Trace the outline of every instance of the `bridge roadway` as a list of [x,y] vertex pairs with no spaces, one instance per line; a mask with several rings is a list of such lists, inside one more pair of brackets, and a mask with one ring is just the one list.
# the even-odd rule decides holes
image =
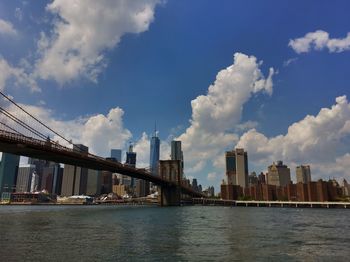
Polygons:
[[49,141],[44,141],[21,135],[2,130],[0,130],[0,152],[4,152],[24,156],[41,159],[66,164],[73,165],[96,170],[102,170],[117,173],[144,180],[149,181],[164,188],[175,188],[180,187],[182,194],[186,194],[195,197],[205,197],[205,195],[194,190],[182,184],[180,185],[175,181],[170,181],[160,177],[153,175],[144,169],[140,169],[132,167],[91,154],[87,153],[74,151],[71,149]]

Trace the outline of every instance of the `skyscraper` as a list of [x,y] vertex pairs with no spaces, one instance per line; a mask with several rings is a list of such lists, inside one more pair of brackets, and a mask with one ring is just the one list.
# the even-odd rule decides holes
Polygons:
[[21,165],[18,170],[16,185],[16,192],[31,192],[32,177],[34,173],[36,173],[35,168],[36,170],[36,166],[31,164],[26,164],[28,165]]
[[62,180],[63,172],[63,168],[61,168],[60,164],[56,163],[50,163],[50,165],[46,167],[43,168],[41,182],[41,190],[46,190],[50,193],[58,194],[59,195],[61,194]]
[[114,158],[119,162],[123,161],[122,160],[122,150],[120,149],[111,149],[111,157]]
[[301,165],[296,167],[296,175],[297,183],[302,183],[307,184],[305,183],[311,182],[311,173],[310,166],[308,165]]
[[160,154],[160,140],[157,135],[157,131],[155,130],[154,134],[151,139],[150,144],[150,168],[151,174],[156,175],[158,175],[158,166]]
[[[88,169],[70,165],[65,165],[64,168],[62,182],[61,195],[65,196],[78,195],[86,194],[87,187],[87,183]],[[73,145],[73,151],[88,153],[88,147],[85,146],[80,144],[76,144],[78,145]]]
[[172,142],[171,140],[171,160],[179,160],[183,161],[183,153],[181,147],[181,141],[177,141],[173,140]]
[[283,164],[283,161],[277,161],[277,163],[274,163],[268,167],[268,177],[267,182],[269,185],[282,186],[287,186],[291,181],[290,174],[290,170],[287,166]]
[[126,164],[130,166],[135,167],[136,165],[136,152],[133,152],[133,145],[131,144],[130,143],[128,152],[126,152]]
[[[126,164],[132,167],[136,167],[136,152],[133,152],[133,145],[131,144],[130,143],[128,152],[126,152]],[[133,188],[136,186],[135,178],[131,178],[131,180],[130,187]]]
[[19,165],[20,157],[20,156],[15,155],[6,153],[2,153],[2,159],[0,165],[0,195],[4,192],[13,192],[15,191],[17,175]]
[[184,160],[182,148],[181,143],[181,141],[177,141],[173,140],[172,142],[171,140],[171,160],[180,160],[181,166],[181,178],[183,174],[184,164]]
[[243,188],[248,187],[248,159],[247,152],[244,151],[244,149],[239,149],[237,148],[236,150],[228,151],[225,154],[226,164],[226,168],[227,184],[230,185],[238,185],[242,187]]

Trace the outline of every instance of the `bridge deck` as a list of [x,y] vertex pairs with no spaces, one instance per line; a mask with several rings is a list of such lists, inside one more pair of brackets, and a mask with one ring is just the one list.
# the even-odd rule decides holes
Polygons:
[[[5,131],[0,130],[0,152],[12,153],[13,154],[46,160],[66,164],[73,165],[96,170],[103,170],[121,174],[140,179],[146,180],[158,185],[169,187],[173,187],[179,186],[176,182],[167,180],[158,176],[153,175],[144,169],[140,169],[128,166],[121,163],[105,159],[92,154],[74,151],[71,149],[49,141],[44,141]],[[180,184],[180,186],[182,193],[198,197],[205,197],[202,193],[197,192],[190,188]]]

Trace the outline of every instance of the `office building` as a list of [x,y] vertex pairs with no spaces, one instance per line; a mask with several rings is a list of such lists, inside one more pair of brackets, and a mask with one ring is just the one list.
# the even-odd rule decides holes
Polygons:
[[255,172],[252,172],[248,177],[248,182],[249,186],[255,185],[258,184],[258,178]]
[[181,141],[177,141],[173,140],[172,142],[171,140],[171,160],[179,160],[183,161],[183,154],[181,145]]
[[122,162],[122,150],[120,149],[111,149],[111,158],[113,158],[117,160],[118,162]]
[[150,168],[151,174],[156,175],[158,175],[158,166],[160,154],[160,140],[157,135],[157,131],[155,129],[155,132],[153,136],[151,137],[150,146]]
[[101,171],[101,194],[108,194],[112,192],[112,172],[108,171]]
[[[88,169],[70,165],[66,165],[65,164],[63,173],[62,182],[61,195],[63,196],[82,195],[86,195]],[[88,147],[85,146],[80,144],[76,144],[78,145],[73,145],[73,151],[75,151],[83,153],[88,153]]]
[[277,163],[274,162],[273,164],[268,167],[268,178],[267,182],[269,185],[280,186],[287,186],[291,181],[290,174],[290,170],[287,166],[283,164],[283,161],[277,161]]
[[102,180],[101,175],[101,171],[89,169],[88,168],[87,183],[86,195],[92,196],[96,196],[101,194],[101,186]]
[[196,178],[193,178],[192,183],[192,188],[194,191],[198,191],[198,183]]
[[52,163],[48,166],[43,168],[42,172],[42,176],[40,186],[41,184],[40,189],[48,191],[50,193],[60,195],[61,193],[63,171],[63,168],[57,163]]
[[296,167],[296,175],[297,183],[302,183],[306,184],[310,182],[311,182],[311,175],[310,166],[308,165],[301,165]]
[[149,182],[141,179],[137,179],[136,181],[136,185],[135,192],[136,197],[146,197],[149,193]]
[[237,185],[242,187],[243,188],[248,187],[248,159],[247,152],[246,152],[242,149],[236,148],[238,149],[236,149],[232,151],[227,151],[225,154],[226,166],[226,170],[227,184],[230,185]]
[[[136,167],[136,159],[137,155],[136,152],[133,152],[133,145],[131,144],[130,143],[128,152],[126,152],[126,162],[125,164],[130,166],[132,167]],[[131,178],[131,183],[130,187],[133,188],[136,186],[136,182],[135,178]]]
[[41,187],[42,179],[43,174],[43,170],[45,167],[49,167],[51,163],[48,161],[40,159],[32,158],[28,158],[28,164],[30,165],[34,165],[35,167],[35,171],[38,176],[39,181],[38,184],[38,185],[40,188],[37,189],[40,189]]
[[[36,166],[34,165],[29,164],[25,165],[21,165],[18,170],[17,178],[16,183],[16,192],[31,192],[32,190],[32,177],[34,173],[37,178],[36,170]],[[36,182],[34,178],[34,183]],[[33,188],[35,186],[34,184]]]
[[0,195],[2,198],[2,193],[7,192],[7,193],[15,191],[16,185],[17,176],[19,165],[20,160],[20,156],[15,155],[6,153],[2,153],[2,157],[0,165]]

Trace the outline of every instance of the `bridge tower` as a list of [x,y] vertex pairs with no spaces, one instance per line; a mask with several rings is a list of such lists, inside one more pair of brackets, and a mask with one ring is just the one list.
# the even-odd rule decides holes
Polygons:
[[180,185],[181,187],[182,173],[182,165],[181,160],[159,160],[159,173],[161,178],[174,182],[177,185],[163,185],[160,187],[159,198],[159,202],[160,206],[179,206],[181,203],[181,190]]

